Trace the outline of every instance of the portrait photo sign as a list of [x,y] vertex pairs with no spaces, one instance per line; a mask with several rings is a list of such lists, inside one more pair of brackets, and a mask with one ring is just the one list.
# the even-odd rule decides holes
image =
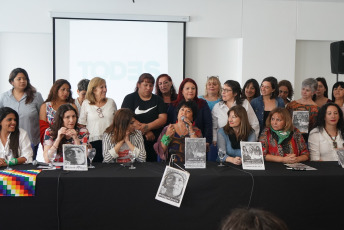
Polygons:
[[76,171],[86,171],[88,170],[87,161],[86,149],[86,145],[78,145],[64,144],[63,147],[63,170]]
[[242,142],[241,140],[240,144],[241,148],[241,152],[242,162],[243,169],[252,170],[265,170],[265,168],[263,154],[261,142]]
[[190,174],[186,171],[185,171],[170,167],[171,166],[166,166],[162,179],[155,198],[156,199],[165,203],[178,207],[180,207],[189,178]]

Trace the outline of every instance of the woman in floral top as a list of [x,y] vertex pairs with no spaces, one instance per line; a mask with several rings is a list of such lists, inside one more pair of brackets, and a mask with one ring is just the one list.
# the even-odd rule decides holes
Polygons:
[[62,145],[65,144],[83,145],[83,144],[87,145],[88,143],[89,131],[85,128],[79,128],[77,125],[78,116],[77,115],[77,111],[72,105],[68,104],[64,104],[59,107],[55,115],[53,124],[50,128],[46,129],[44,139],[44,150],[43,154],[45,162],[49,162],[48,154],[48,150],[51,149],[57,151],[56,160],[63,162],[62,151]]
[[309,160],[309,152],[306,145],[305,141],[298,129],[293,126],[291,117],[287,109],[283,108],[276,108],[271,111],[267,119],[266,123],[266,127],[263,131],[259,139],[262,144],[263,154],[267,162],[268,161],[287,163],[295,163]]

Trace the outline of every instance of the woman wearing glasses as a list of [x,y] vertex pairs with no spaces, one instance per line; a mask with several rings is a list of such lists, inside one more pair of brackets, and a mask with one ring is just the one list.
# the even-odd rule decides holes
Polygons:
[[155,89],[155,94],[163,98],[165,104],[168,105],[173,101],[177,99],[177,94],[173,84],[172,80],[170,76],[166,74],[160,74],[156,80]]
[[224,127],[228,122],[228,113],[229,109],[236,105],[240,105],[245,108],[247,112],[248,120],[250,125],[253,129],[255,133],[256,139],[257,139],[259,132],[259,123],[256,115],[247,99],[242,99],[241,94],[242,94],[242,90],[239,83],[233,80],[229,80],[224,83],[222,90],[222,101],[216,104],[213,109],[212,113],[213,129],[213,141],[215,146],[217,139],[217,134],[219,129]]
[[264,79],[263,80],[261,84],[261,96],[260,96],[256,98],[251,101],[251,105],[258,119],[260,128],[260,134],[265,127],[265,124],[266,120],[269,115],[270,111],[278,107],[284,108],[285,106],[283,100],[283,99],[278,97],[279,92],[278,91],[278,87],[277,78],[271,76]]
[[110,126],[113,120],[114,115],[117,109],[116,104],[113,99],[106,97],[107,89],[105,80],[99,77],[95,77],[90,81],[87,89],[86,98],[82,104],[79,121],[79,124],[83,125],[89,130],[90,134],[89,140],[92,147],[96,149],[96,155],[93,162],[102,162],[103,160],[102,142],[103,134],[106,128]]
[[317,126],[310,132],[308,145],[309,143],[310,156],[312,161],[337,161],[338,157],[336,151],[337,148],[344,148],[344,127],[343,112],[337,104],[331,102],[326,104],[321,107],[318,113],[317,122]]

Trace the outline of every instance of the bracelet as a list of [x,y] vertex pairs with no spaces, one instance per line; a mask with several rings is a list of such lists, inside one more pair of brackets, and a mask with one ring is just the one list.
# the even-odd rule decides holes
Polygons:
[[191,132],[193,133],[189,133],[189,136],[195,135],[195,132]]
[[59,148],[54,145],[51,146],[53,147],[57,150]]
[[6,164],[10,166],[13,166],[18,164],[18,162],[17,158],[14,158],[9,161],[6,161],[5,159]]
[[168,146],[171,141],[171,138],[167,135],[165,133],[161,140],[161,144],[162,143],[166,146]]

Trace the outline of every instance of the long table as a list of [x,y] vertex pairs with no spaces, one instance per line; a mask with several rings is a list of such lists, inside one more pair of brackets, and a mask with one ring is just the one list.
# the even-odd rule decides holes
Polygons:
[[[236,207],[252,207],[265,209],[274,213],[285,221],[290,229],[342,229],[342,214],[341,209],[344,205],[344,170],[335,162],[307,162],[306,164],[319,169],[315,171],[296,171],[288,170],[283,164],[266,162],[266,171],[256,171],[242,170],[241,166],[218,167],[216,162],[207,162],[207,169],[189,169],[190,177],[180,209],[154,199],[161,180],[166,164],[162,163],[135,163],[136,169],[132,170],[116,164],[94,164],[96,168],[85,172],[70,172],[61,170],[43,171],[37,176],[36,197],[0,197],[0,225],[1,229],[99,229],[218,229],[222,220]],[[34,165],[18,165],[14,169],[37,169]]]

